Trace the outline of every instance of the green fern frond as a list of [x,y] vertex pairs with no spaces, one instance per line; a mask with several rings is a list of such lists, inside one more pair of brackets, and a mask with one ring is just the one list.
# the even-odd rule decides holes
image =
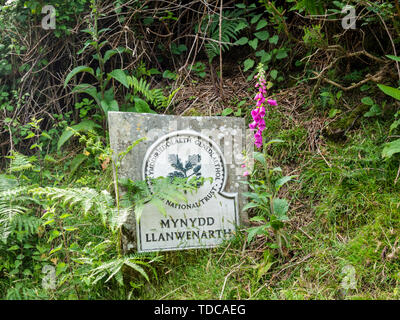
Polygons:
[[[239,24],[245,22],[245,19],[239,17],[236,11],[225,11],[222,13],[221,28],[221,51],[224,52],[228,50],[233,45],[233,41],[236,41],[240,32]],[[200,29],[205,35],[212,40],[208,41],[204,46],[207,55],[210,62],[217,56],[220,54],[220,45],[219,41],[220,37],[219,22],[219,15],[215,14],[208,17],[208,21],[202,21]],[[197,29],[197,25],[195,28]]]
[[162,258],[158,258],[153,254],[133,254],[135,255],[130,255],[105,262],[95,268],[90,270],[88,279],[94,279],[93,284],[107,277],[106,282],[114,278],[123,286],[121,269],[125,265],[140,273],[148,282],[149,280],[148,274],[143,267],[150,268],[154,273],[156,277],[157,275],[155,270],[150,264],[159,260]]
[[[10,234],[14,231],[16,227],[14,223],[16,218],[19,215],[24,213],[28,210],[20,204],[25,200],[30,198],[25,196],[29,187],[19,186],[18,181],[14,176],[10,175],[0,175],[0,240],[6,242]],[[18,160],[18,167],[24,162],[25,155],[21,157],[17,156]]]
[[158,88],[152,89],[151,89],[149,84],[147,83],[145,79],[142,78],[138,79],[136,77],[132,76],[128,78],[129,80],[130,85],[134,90],[134,94],[140,93],[141,94],[146,98],[146,100],[153,104],[156,107],[163,106],[168,99],[164,95],[162,90]]
[[10,160],[11,158],[9,170],[11,172],[18,172],[26,170],[31,169],[33,168],[33,164],[36,159],[36,157],[34,156],[28,157],[20,153],[14,151],[11,156],[7,156]]
[[7,239],[14,229],[13,222],[16,216],[25,212],[25,208],[24,208],[20,206],[14,206],[9,203],[4,201],[0,201],[0,240],[6,243]]
[[72,208],[77,206],[80,207],[85,215],[92,211],[100,214],[103,222],[105,224],[111,214],[113,202],[111,195],[106,191],[99,192],[94,189],[85,187],[83,188],[71,188],[41,187],[40,187],[29,190],[33,195],[41,197],[46,197],[51,200],[61,203],[65,206]]
[[25,214],[20,214],[16,216],[15,217],[12,222],[13,227],[12,225],[13,230],[24,231],[29,235],[36,234],[39,227],[42,223],[41,219],[31,215]]

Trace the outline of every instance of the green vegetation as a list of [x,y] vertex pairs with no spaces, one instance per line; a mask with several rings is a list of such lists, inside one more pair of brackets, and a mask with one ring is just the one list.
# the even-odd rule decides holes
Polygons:
[[[189,10],[180,3],[130,0],[102,1],[90,0],[50,1],[56,10],[56,29],[41,29],[43,2],[14,0],[0,7],[0,299],[400,299],[400,275],[400,162],[399,115],[400,87],[400,7],[398,1],[296,1],[235,1],[224,6],[218,1],[193,1]],[[248,203],[245,208],[250,216],[250,225],[239,228],[232,239],[217,248],[211,249],[124,255],[121,251],[121,228],[131,212],[140,218],[144,204],[150,202],[164,215],[163,199],[182,200],[203,181],[162,178],[153,180],[153,193],[143,181],[120,180],[119,184],[127,192],[123,195],[114,185],[122,159],[144,139],[134,142],[122,153],[116,155],[109,145],[107,111],[135,112],[199,116],[212,115],[244,117],[249,124],[253,119],[262,130],[254,156],[255,167],[248,166]],[[341,10],[352,4],[358,15],[355,29],[343,29],[340,20],[348,13]],[[265,73],[264,105],[259,96],[254,100],[257,71]],[[265,106],[264,120],[255,120],[255,104]]]

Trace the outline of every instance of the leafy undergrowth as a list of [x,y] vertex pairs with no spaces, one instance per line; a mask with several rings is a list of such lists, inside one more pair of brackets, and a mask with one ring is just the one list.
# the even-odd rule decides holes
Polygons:
[[259,235],[250,244],[246,240],[245,228],[239,231],[235,239],[220,248],[214,249],[166,253],[164,267],[159,270],[159,280],[151,285],[146,285],[135,294],[135,298],[144,299],[398,299],[400,274],[399,251],[400,218],[399,205],[399,186],[394,183],[397,170],[396,162],[384,162],[381,157],[382,146],[389,123],[382,126],[382,122],[363,119],[359,127],[347,133],[347,141],[338,143],[319,137],[317,150],[310,151],[307,142],[307,129],[301,121],[294,122],[279,112],[273,112],[267,126],[273,136],[288,141],[287,145],[274,149],[274,158],[280,163],[284,163],[284,170],[300,174],[299,182],[291,196],[290,220],[286,227],[292,243],[285,257],[281,257],[270,246],[271,240]]
[[[301,113],[284,110],[278,108],[270,112],[266,122],[269,138],[279,138],[286,142],[270,149],[274,164],[281,166],[285,175],[298,175],[298,182],[280,190],[280,196],[290,199],[289,220],[284,227],[289,236],[290,245],[281,256],[272,244],[273,239],[260,234],[248,243],[246,228],[238,230],[236,237],[218,248],[159,253],[153,263],[146,266],[146,278],[134,271],[130,279],[115,278],[105,281],[114,267],[122,268],[122,258],[116,260],[116,234],[105,228],[99,216],[78,215],[76,210],[63,205],[58,215],[67,214],[69,220],[77,229],[68,233],[69,248],[50,254],[43,254],[56,246],[61,236],[51,233],[46,239],[43,232],[32,235],[22,248],[18,237],[26,237],[21,230],[16,233],[15,246],[7,249],[8,261],[2,261],[3,267],[0,279],[0,293],[8,299],[274,299],[399,299],[400,266],[399,262],[400,238],[399,185],[395,183],[399,159],[382,160],[381,153],[391,121],[363,117],[358,126],[347,132],[345,137],[336,142],[325,137],[322,132],[323,122],[316,114],[298,117]],[[61,187],[86,188],[113,191],[112,169],[86,162],[73,173],[66,177],[70,160],[56,160],[57,166],[50,162],[43,171],[44,184],[51,183]],[[46,290],[42,287],[43,266],[50,263],[56,266],[56,276],[65,282],[58,284],[56,291]],[[71,255],[72,275],[65,262],[69,251]],[[15,265],[19,257],[25,261],[27,257],[36,262]],[[92,267],[80,269],[79,264],[90,262]],[[37,215],[42,213],[33,206],[28,206]],[[99,274],[107,267],[109,273]]]

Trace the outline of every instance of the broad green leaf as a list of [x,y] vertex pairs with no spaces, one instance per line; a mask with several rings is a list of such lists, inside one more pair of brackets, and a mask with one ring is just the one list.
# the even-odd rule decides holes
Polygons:
[[[81,131],[85,132],[91,130],[95,128],[100,128],[102,127],[91,120],[84,120],[78,124],[70,127],[76,131],[81,132]],[[64,131],[59,139],[57,146],[57,150],[61,150],[59,149],[74,135],[73,131],[67,128]]]
[[81,153],[74,157],[74,158],[71,162],[70,166],[70,170],[69,174],[72,176],[82,163],[84,161],[87,159],[87,158],[88,157]]
[[276,45],[277,44],[279,40],[279,36],[277,35],[272,36],[270,39],[269,37],[269,41],[271,44],[275,44]]
[[223,116],[227,116],[233,113],[233,112],[232,108],[226,108],[222,111],[221,115]]
[[258,14],[258,15],[253,16],[250,22],[252,24],[254,24],[261,18],[262,14]]
[[64,88],[66,87],[68,83],[72,78],[73,77],[77,74],[81,72],[87,72],[93,75],[94,77],[94,71],[91,67],[85,66],[77,66],[79,67],[75,67],[67,76],[64,82]]
[[258,161],[264,165],[266,165],[266,160],[264,154],[259,152],[255,152],[254,151],[253,156],[256,161]]
[[249,192],[245,192],[241,194],[243,195],[243,196],[247,198],[258,199],[259,197],[260,196],[256,193]]
[[46,162],[54,163],[57,162],[52,156],[48,155],[46,155],[44,159]]
[[372,106],[374,103],[374,101],[369,97],[363,97],[361,100],[362,103],[366,105]]
[[261,216],[255,216],[249,219],[249,220],[253,222],[266,222],[266,221],[265,217]]
[[292,180],[299,175],[292,175],[290,176],[286,176],[281,178],[276,181],[275,186],[276,191],[280,191],[279,190],[283,185]]
[[244,69],[243,71],[245,72],[252,68],[254,66],[255,62],[255,61],[249,58],[250,59],[246,59],[244,62]]
[[53,249],[49,252],[49,256],[50,255],[61,250],[62,248],[62,244],[59,245],[59,246]]
[[257,49],[258,43],[258,39],[256,38],[254,39],[253,39],[249,41],[248,42],[249,46],[250,46],[255,50]]
[[97,105],[100,107],[100,95],[97,91],[97,90],[93,85],[84,83],[82,84],[78,84],[77,87],[76,85],[72,91],[74,93],[85,93],[89,95],[95,100]]
[[136,97],[133,99],[135,104],[134,107],[135,112],[142,113],[155,113],[149,106],[146,101],[143,100],[137,97]]
[[289,205],[286,199],[276,198],[275,199],[274,197],[273,202],[274,213],[280,221],[283,221],[287,220],[286,214],[288,210],[289,206]]
[[259,280],[268,272],[274,263],[275,262],[266,262],[268,263],[263,263],[258,267],[257,278]]
[[276,59],[281,60],[279,59],[284,59],[284,58],[288,57],[287,51],[284,49],[279,49],[277,53],[276,54]]
[[272,69],[274,70],[271,70],[270,74],[271,78],[275,80],[277,78],[278,72],[276,69]]
[[269,37],[269,32],[267,31],[259,31],[261,32],[256,32],[254,35],[259,39],[262,41],[266,41]]
[[169,70],[165,70],[163,74],[163,78],[169,79],[172,80],[176,80],[177,78],[177,74],[173,72],[172,72]]
[[265,145],[267,146],[274,143],[283,143],[286,141],[279,139],[271,139],[273,140],[269,140]]
[[116,69],[111,72],[107,75],[113,78],[122,84],[127,88],[129,88],[129,84],[127,76],[123,70],[121,69]]
[[[272,59],[272,57],[270,53],[269,53],[265,53],[261,58],[260,62],[264,64],[268,62]],[[265,64],[264,69],[267,67]]]
[[378,105],[374,104],[375,105],[372,105],[369,111],[364,114],[364,117],[371,117],[378,116],[382,114],[382,110],[381,109]]
[[268,24],[267,20],[265,19],[261,19],[258,23],[256,27],[256,30],[262,29],[264,27]]
[[334,118],[337,114],[341,112],[341,110],[339,109],[332,108],[331,110],[330,108],[329,114],[329,118]]
[[385,144],[385,146],[382,152],[382,157],[385,158],[389,158],[393,156],[395,154],[400,152],[400,139],[398,139],[391,142]]
[[386,55],[386,57],[387,57],[395,61],[396,61],[400,62],[400,57],[392,55]]
[[108,61],[111,57],[119,52],[119,50],[115,49],[109,49],[111,50],[107,50],[103,57],[104,63]]
[[378,87],[386,94],[394,98],[395,99],[400,101],[400,90],[395,88],[380,84],[378,84]]
[[104,114],[106,114],[106,116],[109,111],[119,111],[119,109],[118,102],[115,100],[108,101],[104,100],[101,100],[101,106],[103,110]]
[[250,202],[248,203],[244,206],[242,210],[245,211],[251,208],[258,207],[258,204],[253,202]]
[[397,129],[397,128],[400,124],[400,120],[396,120],[391,124],[389,132],[391,133],[393,130]]
[[246,37],[241,37],[241,38],[237,40],[234,44],[237,45],[243,45],[247,43],[248,43],[248,38]]

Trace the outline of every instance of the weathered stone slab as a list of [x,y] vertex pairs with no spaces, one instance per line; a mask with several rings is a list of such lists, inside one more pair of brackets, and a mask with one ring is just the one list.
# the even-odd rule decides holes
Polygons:
[[244,203],[243,193],[247,186],[238,182],[244,179],[241,165],[244,161],[243,153],[246,148],[246,133],[244,119],[229,117],[185,117],[165,115],[113,112],[109,112],[110,143],[115,155],[121,152],[138,139],[146,136],[148,138],[135,147],[123,160],[119,169],[119,178],[128,178],[134,180],[144,180],[161,176],[198,177],[212,178],[212,182],[207,180],[194,194],[186,194],[187,202],[176,204],[166,201],[165,206],[167,213],[166,218],[153,205],[146,205],[139,223],[136,227],[133,213],[129,216],[123,228],[122,246],[126,253],[137,246],[139,251],[173,250],[216,246],[233,233],[236,225],[248,223],[247,215],[241,209]]

